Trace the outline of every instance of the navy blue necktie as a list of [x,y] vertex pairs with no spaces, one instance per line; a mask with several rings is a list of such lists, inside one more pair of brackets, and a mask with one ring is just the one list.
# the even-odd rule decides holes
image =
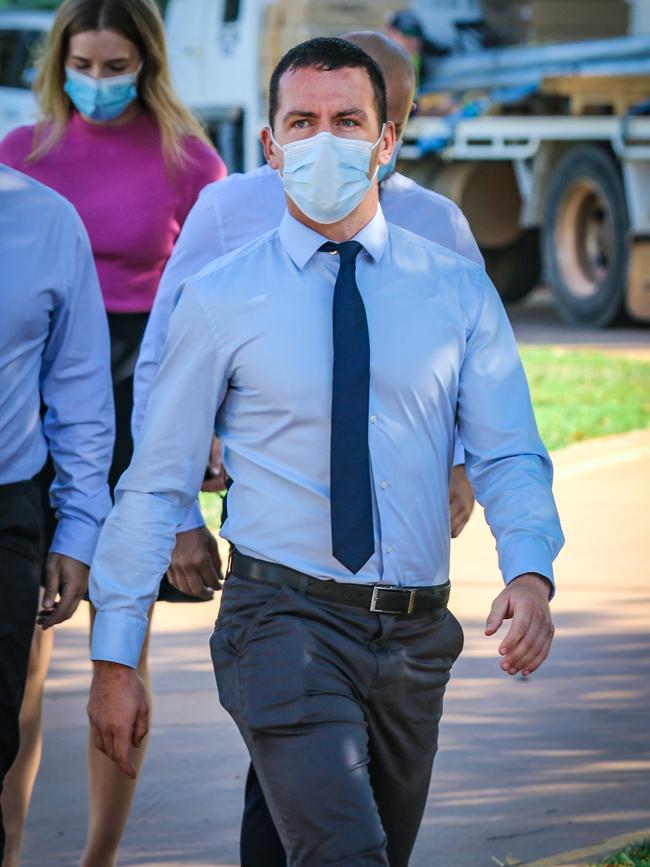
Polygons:
[[340,244],[326,243],[320,249],[329,253],[338,252],[340,259],[339,270],[335,284],[333,304],[333,344],[334,352],[332,398],[330,475],[332,555],[355,575],[374,553],[374,546],[368,429],[370,363],[369,334],[364,304],[355,279],[355,260],[362,247],[357,241],[348,241]]

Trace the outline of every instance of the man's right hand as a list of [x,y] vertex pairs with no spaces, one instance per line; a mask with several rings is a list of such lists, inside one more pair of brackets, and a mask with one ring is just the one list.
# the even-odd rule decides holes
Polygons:
[[131,748],[138,748],[148,731],[148,715],[149,711],[144,683],[135,670],[121,664],[105,661],[95,661],[94,666],[95,671],[90,691],[88,710],[93,740],[96,747],[116,764],[130,779],[135,779],[136,773],[131,757]]
[[68,619],[73,615],[87,588],[88,582],[89,567],[76,559],[59,553],[49,553],[46,562],[46,585],[42,609],[38,612],[37,623],[45,630]]
[[168,572],[168,577],[171,584],[183,593],[205,599],[211,599],[215,590],[220,588],[221,564],[216,540],[204,526],[177,534],[175,547]]

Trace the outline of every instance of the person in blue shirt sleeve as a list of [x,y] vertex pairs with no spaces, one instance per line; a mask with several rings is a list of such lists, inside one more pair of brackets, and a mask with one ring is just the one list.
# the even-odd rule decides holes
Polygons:
[[[40,490],[35,478],[50,451],[57,472],[49,494],[58,519],[56,531],[47,557],[45,594],[38,621],[44,631],[70,618],[85,593],[89,567],[102,524],[112,505],[106,480],[113,447],[114,430],[108,328],[88,237],[74,208],[60,195],[28,177],[0,164],[0,420],[0,689],[0,787],[18,751],[18,720],[39,599],[43,538]],[[0,820],[0,857],[4,848],[4,834]],[[41,421],[41,398],[46,409]]]
[[[234,250],[279,225],[286,208],[284,191],[279,173],[267,164],[245,174],[234,174],[222,181],[206,186],[190,213],[162,277],[140,350],[134,378],[134,409],[132,423],[134,441],[138,437],[152,385],[159,366],[171,314],[183,281],[199,271],[212,260]],[[483,266],[483,259],[466,219],[457,205],[445,197],[423,187],[395,170],[396,159],[409,116],[414,105],[415,71],[412,60],[402,47],[382,33],[363,31],[348,34],[345,38],[362,48],[377,62],[386,80],[388,117],[394,124],[398,143],[389,164],[381,167],[378,175],[381,205],[387,220],[453,250]],[[205,578],[218,567],[218,563],[209,564],[215,550],[196,504],[179,530],[168,576],[180,591],[206,597]],[[457,438],[450,480],[450,512],[452,537],[458,536],[470,517],[474,500],[465,472],[463,444]],[[214,491],[225,485],[218,461],[211,461],[216,477],[203,483],[202,490]]]
[[551,490],[552,465],[537,431],[525,377],[506,313],[484,269],[467,258],[385,221],[379,202],[377,167],[389,164],[395,143],[394,125],[387,120],[385,84],[380,69],[364,51],[344,40],[323,38],[301,44],[284,55],[271,78],[269,125],[261,134],[268,163],[281,172],[288,205],[279,227],[216,261],[187,282],[177,305],[131,466],[121,479],[91,567],[91,597],[97,610],[91,655],[96,664],[88,708],[96,745],[132,777],[132,752],[148,730],[146,693],[136,667],[152,601],[175,544],[177,530],[191,510],[203,479],[214,431],[222,441],[225,470],[233,481],[223,535],[234,547],[211,646],[220,702],[237,722],[291,866],[406,867],[422,817],[430,780],[446,683],[463,643],[462,628],[449,610],[449,476],[456,422],[463,442],[469,479],[495,538],[505,588],[496,596],[486,623],[487,635],[512,621],[500,645],[501,669],[510,675],[535,671],[547,656],[554,632],[548,603],[554,589],[552,563],[564,540]]

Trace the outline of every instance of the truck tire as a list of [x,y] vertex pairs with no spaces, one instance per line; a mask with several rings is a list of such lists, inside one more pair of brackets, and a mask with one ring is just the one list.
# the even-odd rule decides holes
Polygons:
[[505,304],[520,301],[539,284],[541,276],[541,261],[539,232],[535,230],[525,230],[517,240],[503,248],[482,248],[487,272]]
[[568,323],[596,327],[605,327],[614,323],[623,313],[629,258],[629,219],[622,177],[615,161],[602,147],[592,146],[575,146],[559,160],[550,181],[544,216],[542,251],[545,278],[553,293],[560,315]]

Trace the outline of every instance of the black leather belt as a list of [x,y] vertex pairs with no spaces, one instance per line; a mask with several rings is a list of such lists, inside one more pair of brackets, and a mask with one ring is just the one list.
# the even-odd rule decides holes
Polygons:
[[253,558],[233,550],[231,557],[229,573],[241,578],[279,586],[288,586],[297,590],[302,586],[306,595],[328,601],[358,606],[373,612],[400,615],[418,615],[447,607],[451,583],[430,587],[412,588],[378,584],[373,585],[345,583],[311,577],[285,566]]

